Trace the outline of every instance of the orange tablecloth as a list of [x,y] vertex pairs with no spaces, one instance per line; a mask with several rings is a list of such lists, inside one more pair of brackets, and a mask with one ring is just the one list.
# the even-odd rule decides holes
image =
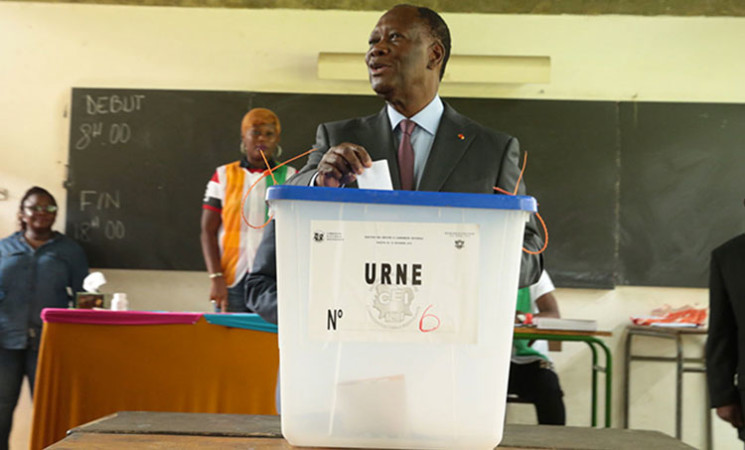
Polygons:
[[248,414],[275,414],[275,388],[279,357],[276,333],[212,325],[201,316],[195,324],[117,325],[100,325],[52,322],[45,323],[40,350],[35,389],[31,449],[41,449],[65,437],[66,430],[121,410]]

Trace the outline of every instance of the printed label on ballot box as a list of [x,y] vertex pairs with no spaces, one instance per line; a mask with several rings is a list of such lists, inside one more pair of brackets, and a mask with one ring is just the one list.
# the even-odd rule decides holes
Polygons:
[[325,341],[410,342],[445,343],[475,343],[477,334],[479,262],[479,224],[377,222],[316,220],[311,222],[309,305],[308,327],[311,339]]

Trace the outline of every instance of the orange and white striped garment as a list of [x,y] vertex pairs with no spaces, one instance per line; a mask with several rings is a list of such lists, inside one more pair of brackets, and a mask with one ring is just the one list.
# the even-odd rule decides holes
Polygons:
[[[262,176],[264,170],[249,169],[245,159],[218,167],[207,185],[202,207],[221,213],[222,222],[218,235],[221,259],[221,267],[227,286],[232,287],[242,279],[244,274],[250,271],[256,251],[263,235],[263,229],[255,229],[248,226],[243,219],[241,213],[242,208],[250,224],[256,226],[264,224],[267,218],[267,207],[265,201],[266,188],[274,184],[270,175],[255,186],[243,205],[243,199],[247,191],[256,180]],[[278,185],[296,173],[296,169],[289,166],[282,166],[273,173]]]

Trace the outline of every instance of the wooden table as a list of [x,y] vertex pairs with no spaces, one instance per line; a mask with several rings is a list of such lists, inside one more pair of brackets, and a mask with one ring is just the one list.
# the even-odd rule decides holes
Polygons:
[[[683,374],[688,373],[700,373],[705,374],[705,360],[704,356],[691,358],[684,355],[682,339],[686,336],[705,336],[709,330],[704,328],[684,327],[669,327],[630,325],[627,329],[625,348],[624,382],[623,393],[624,404],[623,411],[623,428],[629,428],[630,392],[630,367],[632,361],[660,362],[675,363],[676,369],[675,414],[675,438],[682,439],[682,433]],[[635,336],[642,336],[661,339],[672,340],[675,344],[675,356],[654,356],[638,355],[633,353],[632,341]],[[706,441],[708,450],[713,448],[711,414],[707,389],[705,406],[706,412]]]
[[[604,415],[606,428],[611,428],[612,394],[612,372],[613,368],[612,355],[610,350],[600,337],[611,337],[611,332],[601,331],[553,330],[539,329],[532,327],[515,327],[514,337],[525,339],[538,339],[558,341],[577,341],[586,343],[590,348],[592,355],[591,375],[592,379],[591,408],[591,426],[597,426],[598,373],[602,372],[604,376],[605,386],[604,392],[605,396],[605,408]],[[604,354],[604,365],[598,364],[598,349]]]
[[[226,314],[222,315],[174,313],[126,314],[114,311],[44,310],[45,321],[35,386],[31,449],[41,449],[63,438],[67,430],[103,416],[124,410],[252,414],[275,414],[275,388],[279,361],[276,328],[262,321],[257,323],[255,315]],[[207,320],[230,320],[231,327],[211,323]]]
[[[137,448],[164,449],[215,448],[224,449],[286,449],[295,448],[282,438],[279,416],[267,416],[216,414],[136,412],[120,412],[71,430],[65,439],[49,447],[53,450],[103,448],[115,450]],[[569,449],[582,450],[593,449],[622,450],[657,449],[681,450],[693,448],[673,438],[655,431],[608,429],[531,425],[509,425],[505,427],[500,449],[549,449],[558,450]]]

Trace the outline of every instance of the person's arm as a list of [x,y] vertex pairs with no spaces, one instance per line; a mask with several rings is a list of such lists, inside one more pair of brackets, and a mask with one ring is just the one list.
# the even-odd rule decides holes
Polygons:
[[[556,318],[560,318],[560,314],[557,300],[552,291],[542,295],[536,300],[536,304],[538,311],[534,316],[534,318],[541,317]],[[549,340],[547,343],[549,351],[562,351],[562,341]]]
[[[201,231],[200,238],[203,255],[207,269],[209,274],[217,274],[222,272],[218,239],[218,232],[221,225],[221,216],[219,212],[208,208],[204,208],[202,213],[201,222]],[[227,311],[227,301],[228,293],[224,275],[211,277],[210,299],[216,302],[222,312]]]
[[258,248],[253,262],[253,266],[246,283],[246,306],[268,322],[277,324],[277,296],[276,263],[275,223],[273,219],[265,228],[261,242]]
[[372,160],[364,147],[352,143],[346,142],[331,146],[325,125],[321,124],[317,130],[316,143],[314,147],[317,150],[310,154],[307,164],[287,183],[296,185],[307,186],[312,183],[316,186],[331,187],[340,187],[355,181],[356,175],[362,173],[363,169],[372,166]]
[[737,368],[738,356],[737,327],[736,318],[724,282],[715,251],[712,255],[710,266],[710,311],[709,328],[706,345],[706,374],[708,387],[710,395],[711,407],[716,408],[719,417],[737,427],[743,427],[742,410],[739,393],[734,383],[734,379]]
[[[518,182],[520,171],[520,153],[519,144],[516,138],[511,138],[508,143],[502,162],[500,175],[496,186],[508,192],[513,192]],[[522,251],[519,283],[519,287],[529,286],[537,282],[543,269],[543,260],[541,254],[532,254]],[[531,215],[524,232],[523,248],[535,252],[539,251],[543,246],[543,240],[539,234],[537,222],[534,215]],[[516,195],[527,195],[525,183],[521,180]]]
[[552,292],[547,292],[539,297],[536,301],[536,305],[538,309],[538,313],[535,314],[534,317],[539,317],[560,318],[560,314],[557,300],[556,299]]

